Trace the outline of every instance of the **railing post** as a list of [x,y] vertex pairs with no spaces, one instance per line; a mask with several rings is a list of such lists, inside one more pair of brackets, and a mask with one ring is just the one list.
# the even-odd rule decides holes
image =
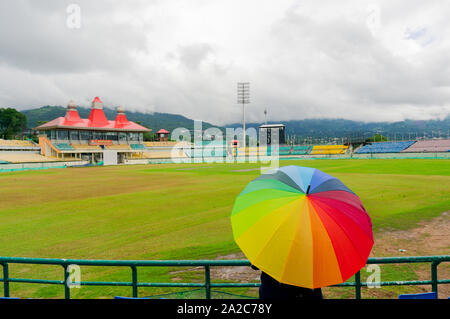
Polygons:
[[69,275],[70,275],[68,271],[68,266],[67,264],[63,264],[64,274],[64,289],[65,299],[70,299],[70,288],[68,284],[69,280]]
[[3,273],[4,291],[4,297],[10,297],[9,288],[9,268],[8,263],[4,263],[3,265],[2,263],[3,269]]
[[432,292],[436,292],[436,296],[438,296],[438,285],[437,280],[438,282],[437,270],[437,266],[441,263],[437,261],[433,261],[431,264],[431,274],[432,288]]
[[360,271],[358,271],[355,275],[355,283],[356,281],[355,290],[355,298],[357,299],[361,299],[361,282]]
[[138,290],[137,281],[138,283],[137,274],[137,267],[135,266],[131,266],[132,272],[132,294],[133,298],[137,298],[138,296]]
[[205,268],[205,283],[206,299],[211,299],[211,288],[210,271],[210,266],[206,265]]

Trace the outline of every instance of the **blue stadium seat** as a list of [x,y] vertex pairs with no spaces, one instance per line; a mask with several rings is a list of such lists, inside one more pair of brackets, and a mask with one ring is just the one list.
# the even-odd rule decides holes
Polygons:
[[144,144],[130,144],[130,147],[134,150],[145,150],[146,148]]
[[435,292],[428,292],[430,293],[426,293],[408,294],[403,294],[399,295],[399,299],[437,299],[437,293]]
[[[277,148],[279,153],[278,155],[304,155],[309,154],[311,148],[313,147],[307,146],[282,146]],[[272,152],[276,149],[272,146],[268,146],[266,154],[271,156]]]
[[279,155],[290,155],[291,151],[291,147],[279,147]]
[[115,296],[114,299],[151,299],[148,297],[127,297],[119,296]]
[[56,147],[60,150],[74,150],[74,149],[70,144],[66,143],[58,143],[60,144],[55,144]]
[[416,142],[414,141],[408,141],[404,142],[377,142],[363,146],[357,151],[356,152],[357,154],[380,153],[398,153],[402,151],[410,146]]

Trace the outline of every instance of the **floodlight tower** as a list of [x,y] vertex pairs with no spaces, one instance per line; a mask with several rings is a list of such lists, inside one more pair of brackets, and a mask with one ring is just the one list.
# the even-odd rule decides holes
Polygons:
[[246,141],[245,120],[245,104],[249,104],[250,102],[250,83],[248,82],[238,82],[237,85],[237,102],[238,104],[242,104],[243,110],[243,141],[242,145],[244,149],[244,157],[246,153]]

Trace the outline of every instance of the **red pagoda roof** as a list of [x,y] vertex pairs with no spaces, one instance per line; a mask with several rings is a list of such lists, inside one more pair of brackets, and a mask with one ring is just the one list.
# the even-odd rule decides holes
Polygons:
[[43,130],[56,128],[67,129],[92,129],[122,131],[129,131],[146,132],[151,130],[127,119],[123,112],[119,112],[114,122],[107,119],[104,113],[101,100],[96,96],[92,103],[92,108],[88,119],[84,119],[80,118],[75,106],[69,104],[69,106],[65,117],[59,117],[35,128],[37,130]]
[[160,129],[157,133],[158,134],[169,134],[170,132],[164,129]]
[[65,119],[67,123],[72,122],[77,122],[81,120],[81,119],[77,111],[75,110],[68,110],[66,114]]

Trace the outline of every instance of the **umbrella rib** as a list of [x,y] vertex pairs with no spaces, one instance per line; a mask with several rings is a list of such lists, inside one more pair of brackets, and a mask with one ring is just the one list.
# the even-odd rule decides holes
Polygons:
[[[339,198],[324,196],[323,193],[332,192],[342,192],[356,197],[360,202],[361,206],[365,209],[362,203],[360,198],[356,194],[350,193],[346,191],[342,190],[326,190],[328,191],[324,191],[315,193],[310,193],[311,196],[323,198],[327,198],[342,202],[350,205],[349,203]],[[352,206],[357,207],[353,205],[352,205]]]
[[[326,180],[322,183],[316,186],[310,190],[310,194],[314,194],[323,192],[328,191],[335,191],[339,190],[348,192],[352,194],[357,195],[341,181],[333,176],[333,178]],[[329,187],[331,186],[326,184],[331,184],[329,183],[337,183],[337,185],[331,185],[332,188],[327,188],[328,189],[317,191],[318,187],[319,189],[325,185]]]
[[286,185],[298,190],[301,192],[305,192],[304,191],[301,186],[297,183],[285,172],[279,169],[275,174],[264,174],[258,177],[255,181],[268,180],[274,180],[279,181],[285,184]]
[[[299,166],[289,165],[291,166],[286,166],[279,169],[282,171],[291,178],[298,187],[299,187],[304,193],[308,185],[310,185],[313,177],[316,173],[317,169],[313,168],[303,168],[311,170],[309,174],[303,175],[305,174],[299,174],[298,167]],[[295,174],[296,175],[298,174],[297,178],[292,178],[291,174]],[[294,169],[294,172],[293,172],[289,170]],[[306,177],[306,179],[303,178]]]

